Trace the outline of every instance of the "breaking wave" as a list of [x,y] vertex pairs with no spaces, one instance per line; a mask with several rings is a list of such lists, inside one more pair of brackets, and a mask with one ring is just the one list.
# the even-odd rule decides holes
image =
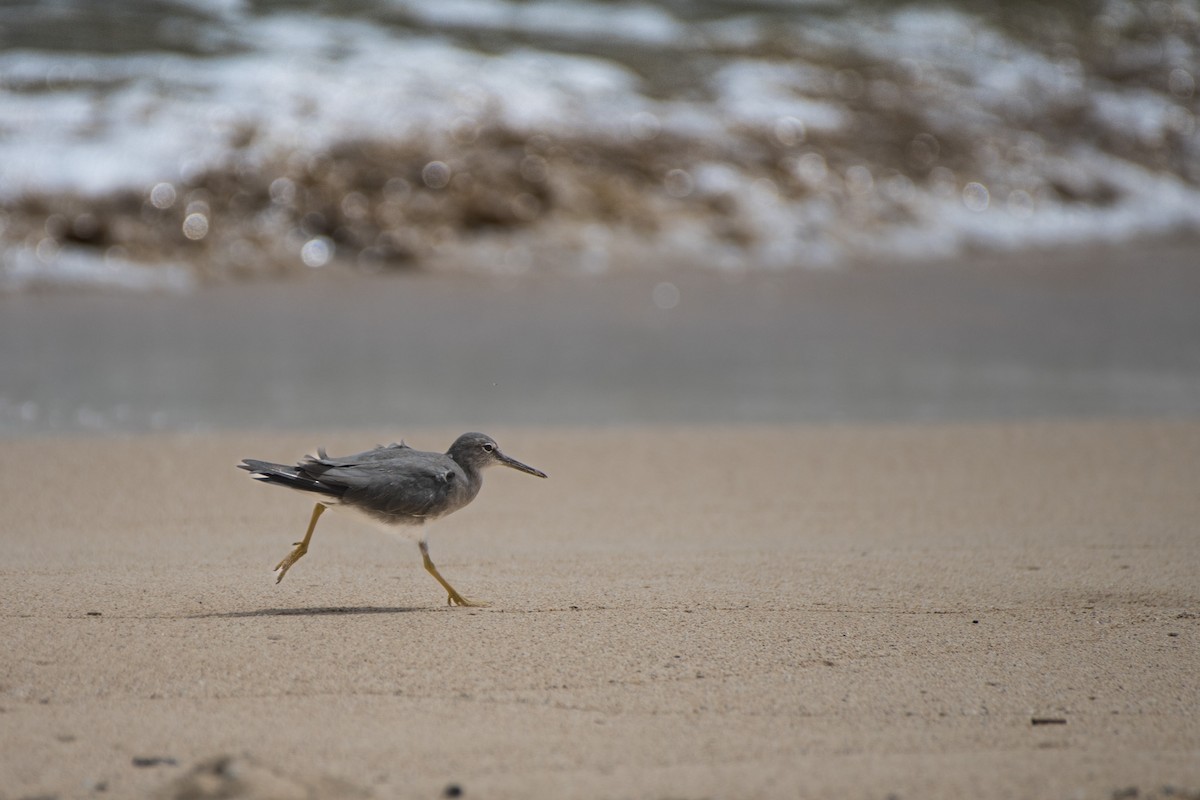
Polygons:
[[663,264],[733,271],[837,266],[863,261],[952,257],[976,250],[1003,250],[1200,232],[1200,93],[1200,2],[878,4],[873,2],[550,2],[543,0],[365,0],[338,11],[313,3],[124,3],[119,9],[75,0],[0,10],[0,289],[59,284],[179,289],[194,283],[338,266],[371,271],[421,268],[502,273],[644,269]]

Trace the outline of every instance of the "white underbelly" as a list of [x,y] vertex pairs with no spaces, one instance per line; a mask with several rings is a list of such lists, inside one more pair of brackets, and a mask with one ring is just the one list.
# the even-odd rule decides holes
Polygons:
[[396,523],[388,523],[362,510],[355,506],[341,503],[335,498],[323,503],[327,508],[337,511],[339,515],[354,519],[359,522],[382,532],[390,536],[411,542],[417,542],[427,534],[423,519],[412,518],[410,522]]

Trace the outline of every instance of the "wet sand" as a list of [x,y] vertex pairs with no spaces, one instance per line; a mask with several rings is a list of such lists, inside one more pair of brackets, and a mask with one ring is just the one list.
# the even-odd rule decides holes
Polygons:
[[[475,504],[437,525],[433,558],[461,592],[493,601],[488,609],[450,609],[413,547],[331,513],[322,520],[309,555],[277,587],[269,570],[301,534],[310,510],[301,498],[253,482],[232,466],[243,456],[292,459],[322,443],[337,452],[403,436],[418,447],[441,448],[457,430],[433,429],[8,440],[0,467],[0,503],[5,509],[0,566],[0,797],[186,797],[207,789],[248,797],[438,797],[457,789],[467,798],[1068,797],[1158,797],[1200,790],[1200,545],[1200,422],[1099,420],[1003,424],[492,429],[509,453],[549,472],[550,481],[494,470]],[[225,754],[238,758],[223,769],[187,777],[198,764]]]
[[364,277],[330,269],[301,281],[221,286],[183,296],[33,294],[0,296],[0,434],[241,428],[251,430],[474,428],[557,425],[889,422],[1200,415],[1200,248],[1194,243],[1158,243],[978,258],[937,265],[889,264],[842,271],[721,275],[705,269],[643,269],[600,276],[534,276],[509,281],[431,274]]

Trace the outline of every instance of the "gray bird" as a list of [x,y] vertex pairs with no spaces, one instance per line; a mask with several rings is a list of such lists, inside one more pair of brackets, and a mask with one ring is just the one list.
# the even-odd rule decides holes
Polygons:
[[[458,437],[446,453],[418,451],[400,442],[348,456],[330,458],[321,447],[316,457],[307,456],[293,467],[249,458],[238,465],[256,479],[316,495],[316,503],[305,536],[275,568],[278,584],[290,567],[305,555],[319,517],[327,507],[336,506],[367,516],[368,520],[395,533],[400,526],[422,526],[426,521],[438,519],[471,503],[482,487],[482,469],[499,464],[546,479],[546,474],[503,454],[494,439],[482,433],[465,433]],[[483,606],[487,603],[465,599],[442,577],[429,556],[426,532],[417,539],[425,567],[448,593],[448,605]]]

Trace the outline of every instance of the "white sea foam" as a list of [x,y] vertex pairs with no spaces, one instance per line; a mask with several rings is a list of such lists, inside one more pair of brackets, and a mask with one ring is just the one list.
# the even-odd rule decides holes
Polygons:
[[339,21],[316,25],[311,18],[280,14],[254,23],[241,35],[262,44],[256,52],[210,61],[175,55],[68,59],[37,53],[10,52],[0,58],[0,70],[9,85],[34,83],[57,67],[75,68],[85,62],[108,88],[98,93],[83,89],[8,95],[0,111],[0,123],[7,134],[0,163],[0,192],[5,198],[36,191],[78,191],[89,194],[145,185],[161,179],[178,180],[228,158],[238,128],[254,128],[256,150],[318,149],[344,138],[370,136],[399,138],[444,130],[462,113],[492,114],[514,128],[603,126],[612,119],[591,109],[610,109],[636,97],[634,77],[618,65],[598,60],[520,49],[492,57],[435,40],[397,37],[365,22]]
[[829,71],[803,64],[777,64],[755,61],[733,63],[721,69],[713,76],[711,85],[716,94],[713,104],[719,117],[728,124],[742,124],[771,128],[783,117],[794,117],[810,129],[835,130],[846,125],[846,113],[830,101],[814,99],[810,94],[827,85],[830,80]]
[[195,276],[191,270],[181,265],[147,265],[135,263],[118,256],[98,254],[83,248],[63,248],[39,249],[13,248],[0,253],[0,291],[21,291],[36,288],[59,287],[93,289],[117,289],[139,291],[187,292],[195,287]]
[[391,0],[390,7],[429,26],[458,28],[489,29],[589,40],[660,45],[676,45],[687,41],[689,30],[664,10],[651,5],[634,4],[624,5],[578,2],[550,2],[543,0],[528,2],[505,2],[501,0]]

